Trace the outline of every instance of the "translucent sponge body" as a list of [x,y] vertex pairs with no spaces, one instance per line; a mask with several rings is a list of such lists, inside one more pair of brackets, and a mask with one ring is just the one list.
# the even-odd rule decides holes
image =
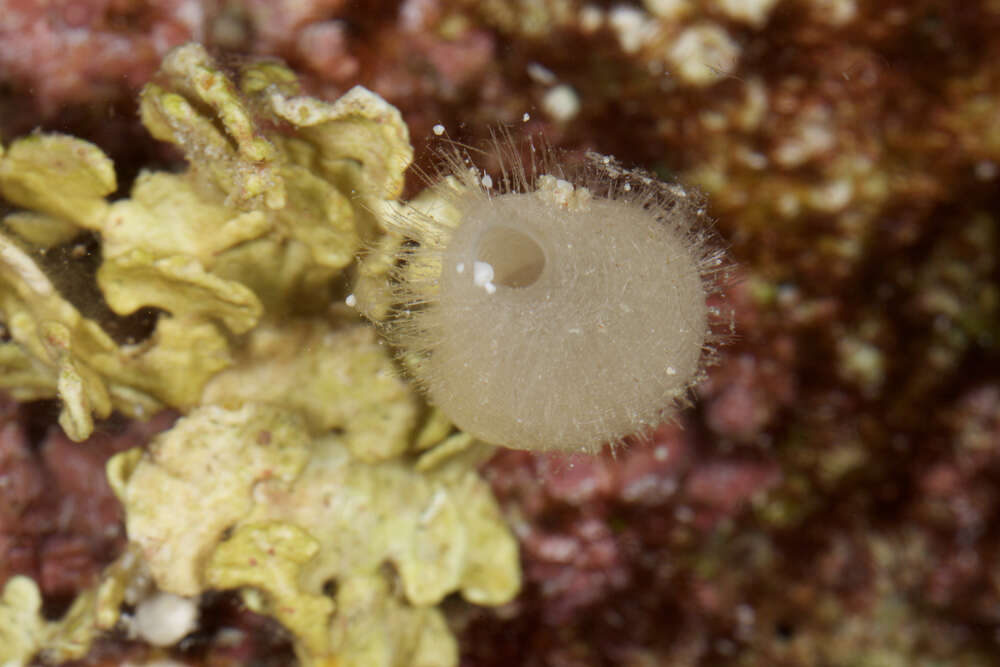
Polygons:
[[387,328],[391,340],[409,353],[410,368],[432,402],[462,429],[487,442],[516,448],[590,451],[661,423],[682,400],[704,367],[711,326],[706,300],[724,263],[721,252],[711,247],[701,203],[677,185],[664,185],[643,174],[622,170],[610,158],[594,155],[570,169],[549,155],[525,168],[512,145],[496,145],[502,173],[495,179],[474,167],[462,152],[449,156],[449,177],[437,188],[446,203],[435,210],[403,210],[394,225],[414,241],[401,249],[395,281],[399,309]]

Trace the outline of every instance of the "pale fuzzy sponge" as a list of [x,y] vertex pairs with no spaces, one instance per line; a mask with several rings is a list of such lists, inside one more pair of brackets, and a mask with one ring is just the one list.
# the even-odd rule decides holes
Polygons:
[[712,322],[705,298],[719,285],[726,266],[722,251],[711,240],[701,201],[678,185],[661,183],[643,173],[624,170],[610,158],[594,154],[567,166],[552,152],[529,143],[524,151],[506,136],[495,140],[486,158],[500,168],[492,175],[475,166],[465,150],[449,144],[436,190],[444,197],[439,207],[405,207],[392,225],[410,240],[399,253],[394,281],[399,308],[385,328],[431,400],[460,428],[486,442],[520,449],[589,451],[660,424],[684,399],[703,369],[710,349]]

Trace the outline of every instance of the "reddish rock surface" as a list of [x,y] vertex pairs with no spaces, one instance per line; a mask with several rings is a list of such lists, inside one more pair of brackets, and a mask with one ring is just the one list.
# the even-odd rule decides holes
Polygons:
[[[193,3],[111,1],[49,2],[7,1],[0,16],[0,134],[5,140],[37,126],[74,132],[101,144],[123,169],[123,186],[141,166],[173,159],[136,129],[133,96],[170,44],[198,37],[223,53],[277,55],[305,73],[309,92],[331,98],[360,82],[402,108],[424,165],[431,126],[441,122],[456,139],[479,142],[498,121],[543,134],[556,148],[597,150],[663,175],[679,175],[706,191],[718,228],[740,266],[741,279],[716,306],[734,310],[735,333],[677,426],[664,426],[652,440],[592,459],[501,452],[485,469],[521,542],[527,585],[518,600],[495,611],[448,602],[467,667],[493,665],[995,665],[1000,617],[1000,260],[1000,132],[1000,14],[994,2],[780,0],[758,20],[733,10],[768,3],[662,2],[585,3],[440,0]],[[68,594],[115,545],[113,509],[96,496],[69,503],[53,498],[50,487],[99,476],[101,455],[66,455],[66,467],[45,456],[61,445],[20,408],[7,407],[0,435],[0,476],[9,502],[0,507],[0,572],[31,572],[51,593]],[[709,25],[723,32],[739,52],[724,63],[708,63],[723,75],[703,86],[689,85],[669,54],[684,29]],[[660,20],[650,42],[630,51],[622,25],[676,5],[689,10]],[[546,112],[545,95],[558,83],[574,89],[580,110],[563,121]],[[77,578],[51,563],[71,564]]]
[[16,574],[25,574],[36,580],[45,596],[54,601],[66,602],[80,590],[94,583],[102,568],[117,556],[124,544],[123,512],[106,481],[105,462],[114,453],[145,443],[154,433],[169,427],[174,417],[165,414],[148,423],[123,424],[96,434],[83,443],[73,443],[56,427],[43,427],[43,434],[37,441],[29,435],[37,417],[6,401],[0,428],[0,484],[4,502],[0,504],[0,582]]

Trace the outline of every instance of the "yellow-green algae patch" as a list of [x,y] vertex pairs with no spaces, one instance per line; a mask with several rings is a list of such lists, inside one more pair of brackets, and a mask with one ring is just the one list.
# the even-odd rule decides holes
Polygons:
[[57,134],[36,134],[13,142],[0,161],[0,195],[9,202],[27,210],[33,210],[73,225],[88,227],[99,224],[106,217],[108,204],[104,198],[117,188],[117,180],[111,160],[92,144],[73,137]]
[[46,664],[57,664],[85,657],[95,639],[103,632],[111,630],[119,621],[122,604],[136,605],[149,591],[152,583],[145,563],[134,546],[129,546],[121,556],[105,569],[98,584],[79,595],[62,618],[57,621],[47,621],[41,616],[42,598],[37,585],[32,579],[19,575],[8,580],[0,593],[0,662],[5,667],[18,667],[28,664],[33,656],[40,656]]
[[4,663],[26,664],[42,646],[46,635],[46,624],[41,616],[42,598],[37,586],[29,577],[16,576],[7,581],[0,595],[0,647],[0,657],[4,658]]
[[233,405],[245,402],[263,402],[284,407],[302,414],[312,433],[321,434],[339,428],[345,443],[355,457],[370,462],[389,459],[403,454],[409,446],[413,430],[421,416],[421,402],[399,375],[391,358],[371,327],[363,324],[349,324],[333,329],[326,321],[314,318],[283,322],[280,326],[262,325],[252,332],[242,347],[235,366],[216,375],[205,387],[204,403]]
[[0,658],[4,667],[20,667],[29,663],[34,656],[41,655],[46,663],[55,664],[84,657],[101,630],[96,624],[96,613],[100,607],[97,603],[95,589],[90,589],[80,594],[62,618],[57,621],[47,621],[41,616],[42,596],[34,580],[18,574],[7,581],[0,595]]
[[213,552],[205,570],[206,585],[220,589],[255,588],[260,594],[250,597],[256,612],[272,614],[298,637],[303,652],[310,655],[323,655],[329,653],[327,623],[336,606],[328,595],[304,593],[297,584],[300,568],[319,552],[319,543],[302,529],[292,524],[276,522],[266,522],[242,525]]
[[0,232],[0,319],[5,325],[11,340],[0,344],[0,385],[16,398],[26,400],[57,395],[64,402],[59,422],[71,439],[82,440],[93,431],[93,417],[106,418],[114,407],[131,416],[141,416],[165,405],[186,408],[197,402],[203,382],[230,362],[227,342],[214,325],[198,321],[182,324],[172,318],[161,318],[149,338],[141,343],[118,345],[97,321],[85,317],[58,290],[37,259],[41,249]]
[[138,544],[160,588],[179,595],[190,596],[201,592],[203,581],[201,569],[205,560],[225,531],[251,509],[253,487],[262,480],[272,478],[284,484],[293,480],[308,458],[309,439],[300,418],[295,414],[268,407],[247,405],[238,410],[226,410],[212,406],[198,408],[168,431],[153,440],[144,458],[130,466],[119,466],[113,458],[109,470],[113,488],[126,508],[126,526],[130,540]]
[[[200,45],[192,44],[170,53],[159,76],[141,95],[142,118],[154,136],[175,143],[187,156],[190,168],[180,173],[142,172],[128,197],[109,204],[105,198],[117,187],[112,163],[97,147],[72,137],[39,134],[16,140],[0,156],[0,191],[9,202],[25,209],[7,216],[0,231],[0,316],[12,337],[0,354],[5,373],[0,383],[18,398],[59,397],[65,405],[61,422],[72,439],[82,440],[93,430],[93,417],[105,418],[113,408],[135,417],[166,406],[187,410],[195,406],[208,377],[231,364],[234,345],[264,317],[278,319],[295,312],[325,309],[331,282],[351,263],[363,237],[375,233],[370,211],[399,194],[412,153],[406,128],[397,110],[364,88],[353,89],[337,102],[328,103],[299,95],[293,73],[276,63],[249,64],[229,78]],[[161,310],[154,332],[138,344],[118,344],[106,331],[109,322],[83,315],[72,295],[62,294],[41,257],[50,249],[89,232],[101,239],[101,261],[95,278],[111,311],[125,317],[144,307]],[[82,276],[61,276],[61,285],[90,279]]]
[[[320,664],[335,657],[345,665],[410,665],[416,646],[448,661],[428,664],[453,665],[458,654],[435,605],[454,591],[479,604],[501,604],[516,594],[520,580],[517,547],[485,482],[475,473],[476,450],[442,443],[449,453],[431,466],[409,456],[372,464],[355,457],[340,434],[310,439],[295,412],[248,403],[234,411],[211,405],[197,410],[155,440],[146,454],[133,450],[114,457],[108,467],[113,487],[125,505],[129,537],[140,546],[158,589],[190,597],[211,588],[248,588],[247,601],[257,611],[272,615],[292,630],[301,663]],[[344,627],[362,623],[365,642]],[[327,593],[333,582],[336,596]],[[385,608],[386,619],[375,614]]]
[[[380,220],[394,210],[413,151],[398,110],[360,86],[331,103],[301,95],[295,74],[277,62],[246,62],[226,71],[198,44],[174,50],[140,97],[141,117],[153,136],[177,145],[189,164],[179,173],[143,171],[126,198],[107,201],[118,186],[111,162],[96,146],[72,137],[39,133],[0,147],[0,194],[16,208],[0,224],[0,387],[18,399],[58,398],[63,406],[60,422],[71,439],[84,440],[113,409],[136,419],[168,406],[183,413],[175,425],[147,446],[120,453],[107,463],[108,479],[125,508],[129,546],[58,622],[43,620],[38,586],[22,576],[9,580],[0,597],[0,664],[21,665],[36,657],[55,662],[84,657],[95,637],[113,629],[129,632],[128,610],[158,591],[194,597],[209,589],[238,589],[251,610],[274,617],[288,629],[303,665],[447,667],[458,663],[458,647],[437,604],[456,591],[475,604],[500,604],[512,598],[521,583],[516,543],[477,467],[491,451],[455,429],[402,379],[389,351],[354,312],[330,305],[335,286],[353,278],[358,308],[377,319],[389,309],[386,261],[402,238],[385,233]],[[122,331],[122,322],[137,311],[150,317],[148,331]],[[89,282],[107,307],[94,308],[74,286]],[[354,258],[363,244],[381,249],[359,265]],[[414,206],[439,207],[443,199],[431,191]],[[57,256],[77,257],[81,262],[53,263]]]

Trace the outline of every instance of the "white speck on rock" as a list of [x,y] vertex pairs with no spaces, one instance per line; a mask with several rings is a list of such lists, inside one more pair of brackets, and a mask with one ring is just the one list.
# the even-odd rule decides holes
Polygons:
[[811,194],[810,201],[813,207],[823,212],[834,213],[840,211],[850,203],[854,192],[854,186],[851,181],[844,179],[838,179],[814,189]]
[[661,19],[665,19],[675,21],[688,14],[692,8],[690,0],[644,0],[643,3],[646,9],[655,16]]
[[995,179],[998,173],[998,167],[996,163],[988,160],[984,160],[977,163],[974,168],[976,178],[982,181],[989,181]]
[[742,51],[723,28],[713,24],[705,24],[688,27],[678,36],[667,56],[677,77],[686,83],[697,86],[707,86],[735,70]]
[[556,121],[563,122],[570,120],[577,115],[580,109],[580,100],[578,95],[572,87],[566,84],[560,84],[550,89],[541,100],[541,105],[544,111]]
[[578,16],[579,25],[582,31],[586,33],[592,33],[598,30],[602,25],[604,21],[604,13],[601,8],[593,5],[587,5],[580,9]]
[[532,62],[527,65],[526,68],[527,73],[530,78],[537,83],[545,85],[550,85],[556,82],[556,76],[551,70],[536,62]]
[[432,130],[436,136],[442,136],[445,130],[444,126],[441,124],[437,124],[433,126]]
[[610,10],[608,17],[609,24],[616,33],[620,47],[625,53],[630,54],[637,53],[656,31],[656,25],[649,15],[642,11],[630,6],[620,5]]
[[767,22],[770,12],[777,3],[777,0],[715,0],[720,10],[730,18],[757,28],[763,27]]
[[821,106],[805,110],[797,120],[794,127],[772,152],[774,160],[784,167],[789,168],[797,167],[835,148],[836,144],[836,130],[833,113],[830,108]]
[[840,27],[845,25],[855,19],[858,13],[857,0],[812,0],[812,13],[820,20],[834,27]]
[[197,600],[165,592],[159,592],[143,600],[137,607],[134,618],[134,628],[142,639],[155,646],[171,646],[175,644],[197,627],[198,615]]

